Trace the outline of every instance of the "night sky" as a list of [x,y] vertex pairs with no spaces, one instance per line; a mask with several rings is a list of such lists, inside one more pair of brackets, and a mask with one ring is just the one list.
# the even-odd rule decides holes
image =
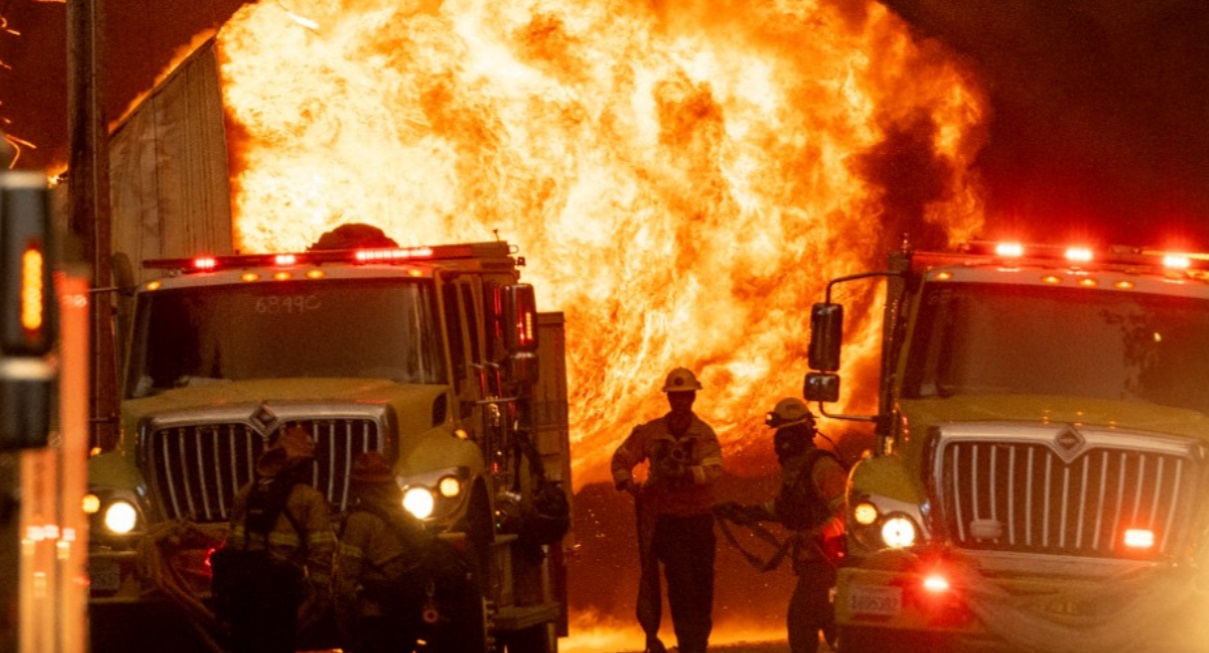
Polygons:
[[1084,233],[1113,243],[1162,246],[1169,239],[1183,237],[1201,248],[1209,247],[1209,79],[1209,4],[1192,0],[1149,0],[1145,2],[1014,0],[889,0],[885,2],[926,35],[937,38],[973,60],[991,97],[994,113],[989,143],[977,161],[988,187],[988,230],[1008,233],[1022,227],[1036,241],[1052,232],[1055,237]]

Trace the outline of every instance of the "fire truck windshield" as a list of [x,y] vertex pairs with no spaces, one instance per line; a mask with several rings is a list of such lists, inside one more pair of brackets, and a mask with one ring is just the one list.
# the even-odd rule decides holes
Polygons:
[[381,280],[377,281],[313,280],[192,287],[142,293],[137,307],[126,388],[127,398],[148,397],[170,389],[212,383],[266,378],[333,377],[385,378],[404,383],[435,384],[446,382],[445,361],[434,290],[429,280]]
[[1075,396],[1151,403],[1209,412],[1209,300],[1197,297],[1144,294],[1122,291],[980,283],[933,284],[925,290],[904,379],[904,397],[916,398],[995,394]]

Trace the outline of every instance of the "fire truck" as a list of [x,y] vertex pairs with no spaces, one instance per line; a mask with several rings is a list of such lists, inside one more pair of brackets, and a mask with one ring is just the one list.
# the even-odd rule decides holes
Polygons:
[[[847,555],[839,570],[834,602],[842,653],[883,651],[1204,651],[1209,644],[1206,508],[1209,424],[1209,257],[1125,247],[1105,249],[976,242],[943,252],[895,251],[885,269],[830,280],[824,302],[814,305],[804,395],[830,417],[873,422],[877,444],[851,469],[848,486]],[[838,401],[845,307],[831,299],[837,285],[874,283],[885,298],[877,414],[828,414],[825,403]]]
[[377,247],[147,261],[144,266],[165,274],[138,287],[127,344],[119,445],[89,459],[91,601],[94,649],[130,650],[132,636],[173,619],[190,627],[203,649],[222,650],[224,637],[211,612],[208,556],[226,537],[234,492],[253,478],[256,459],[286,427],[303,426],[318,443],[312,484],[327,496],[336,522],[348,511],[350,463],[359,452],[378,451],[390,458],[403,498],[400,505],[465,556],[476,607],[473,617],[452,627],[472,635],[473,651],[553,652],[567,627],[564,540],[570,513],[570,470],[562,313],[537,313],[533,286],[519,281],[524,260],[508,242],[496,241],[413,247]]

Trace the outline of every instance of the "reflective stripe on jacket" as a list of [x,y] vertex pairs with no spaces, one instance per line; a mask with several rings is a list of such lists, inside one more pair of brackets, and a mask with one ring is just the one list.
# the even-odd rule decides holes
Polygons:
[[309,582],[319,590],[330,590],[336,545],[336,539],[331,524],[326,498],[314,488],[304,483],[295,484],[288,495],[285,507],[267,536],[246,532],[245,519],[253,483],[243,486],[236,494],[232,510],[231,529],[227,545],[251,550],[268,549],[269,555],[305,569]]

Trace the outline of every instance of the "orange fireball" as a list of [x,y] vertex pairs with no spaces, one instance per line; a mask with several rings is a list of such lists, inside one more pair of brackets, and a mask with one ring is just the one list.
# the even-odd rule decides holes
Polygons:
[[[640,0],[283,0],[244,6],[217,35],[237,184],[236,245],[245,252],[303,248],[336,224],[352,221],[375,223],[404,245],[502,238],[519,246],[544,309],[566,312],[572,436],[578,446],[576,486],[605,478],[608,455],[633,424],[666,410],[658,388],[667,369],[692,367],[706,384],[696,408],[731,448],[761,434],[759,418],[779,396],[800,395],[811,304],[821,300],[827,279],[873,266],[903,231],[962,240],[981,228],[981,199],[970,166],[982,141],[988,103],[964,66],[935,42],[915,39],[901,20],[879,4],[816,1],[652,2]],[[866,368],[876,360],[877,318],[851,323],[845,369]],[[856,407],[872,408],[867,389],[848,383]]]

